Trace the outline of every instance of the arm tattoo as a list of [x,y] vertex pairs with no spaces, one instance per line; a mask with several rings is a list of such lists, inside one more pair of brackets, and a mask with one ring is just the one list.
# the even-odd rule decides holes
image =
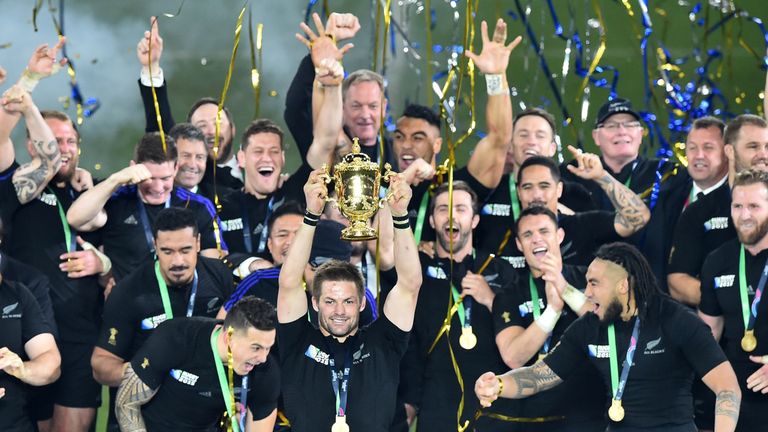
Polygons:
[[512,398],[516,399],[530,396],[542,391],[547,390],[560,384],[562,381],[544,362],[538,361],[533,365],[515,370],[509,375],[512,377],[516,387],[516,391]]
[[728,390],[723,390],[717,393],[715,411],[715,416],[719,416],[721,415],[729,417],[737,424],[740,408],[740,397],[734,391]]
[[30,162],[19,167],[14,174],[13,178],[13,182],[19,202],[24,204],[34,199],[47,184],[53,176],[60,165],[60,155],[56,141],[54,140],[47,143],[39,140],[32,140],[33,145],[38,155]]
[[636,232],[645,225],[643,214],[645,206],[644,202],[635,193],[625,186],[620,183],[608,174],[596,180],[607,196],[616,210],[615,222],[631,232]]
[[134,372],[131,365],[128,363],[116,396],[115,409],[116,415],[121,431],[126,432],[145,432],[146,428],[141,413],[141,406],[150,401],[157,391],[157,389],[153,390],[146,385],[141,380]]

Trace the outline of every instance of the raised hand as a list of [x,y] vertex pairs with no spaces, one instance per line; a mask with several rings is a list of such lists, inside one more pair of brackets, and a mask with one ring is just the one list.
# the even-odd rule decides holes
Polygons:
[[93,187],[93,179],[91,173],[87,170],[83,168],[77,167],[74,175],[70,182],[71,186],[78,192],[82,192],[89,189]]
[[358,18],[354,14],[348,13],[332,13],[326,23],[326,33],[334,35],[336,41],[339,41],[352,38],[361,28]]
[[[317,30],[317,34],[308,26],[304,23],[300,23],[300,28],[307,35],[305,37],[298,33],[295,34],[296,38],[310,50],[312,61],[316,68],[320,65],[321,61],[328,58],[340,61],[346,52],[355,45],[348,43],[339,49],[336,45],[333,34],[326,31],[325,27],[317,13],[313,13],[312,17]],[[331,27],[335,26],[332,18],[328,20]]]
[[418,186],[423,181],[433,179],[437,169],[428,162],[421,158],[416,158],[403,172],[407,183],[413,186]]
[[320,168],[312,171],[303,189],[305,194],[307,211],[317,215],[322,214],[328,194],[328,191],[325,179],[326,174],[324,168]]
[[564,301],[562,298],[562,294],[568,283],[562,275],[562,264],[561,259],[550,251],[542,259],[540,266],[543,273],[542,279],[545,281],[545,289],[547,300],[547,307],[553,307],[557,311],[561,311],[564,307]]
[[[150,21],[151,25],[151,29],[149,31],[145,31],[142,39],[137,43],[137,57],[141,65],[147,67],[151,64],[152,69],[159,68],[159,63],[162,55],[163,47],[163,39],[160,37],[157,17],[152,16]],[[151,59],[150,56],[150,37],[151,39]]]
[[59,51],[66,42],[66,37],[61,37],[53,48],[49,48],[48,44],[43,44],[37,47],[28,61],[27,72],[33,75],[34,78],[38,79],[50,76],[54,74],[67,63],[67,58],[62,58],[57,61],[56,58]]
[[581,150],[569,145],[568,149],[574,157],[578,166],[566,165],[568,170],[579,177],[588,180],[595,180],[607,175],[598,156],[590,153],[586,153]]
[[344,78],[344,69],[339,61],[331,58],[324,58],[320,63],[316,69],[316,80],[325,86],[340,86]]
[[412,189],[405,180],[403,173],[399,173],[389,177],[389,184],[390,184],[387,203],[393,216],[402,216],[408,214],[408,207],[412,194]]
[[501,18],[497,21],[492,41],[488,36],[488,27],[486,21],[482,21],[481,26],[482,44],[482,52],[478,55],[470,51],[465,51],[465,55],[471,59],[482,73],[489,74],[504,74],[507,68],[510,54],[521,41],[521,36],[516,37],[513,41],[506,45],[507,29],[506,24]]
[[7,72],[1,66],[0,69],[0,84],[2,84],[5,80],[7,76]]
[[110,176],[114,181],[120,185],[135,185],[151,178],[152,176],[146,166],[142,164],[137,164],[126,167]]
[[0,105],[6,112],[14,114],[22,114],[27,112],[34,107],[34,103],[29,93],[22,88],[18,83],[8,89],[0,98]]

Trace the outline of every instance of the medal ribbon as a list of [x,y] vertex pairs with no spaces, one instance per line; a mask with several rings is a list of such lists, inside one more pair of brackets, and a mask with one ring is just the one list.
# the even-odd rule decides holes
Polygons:
[[622,364],[621,378],[618,377],[618,358],[615,332],[615,328],[613,324],[608,325],[608,336],[610,351],[610,365],[612,392],[614,400],[619,401],[622,399],[628,376],[629,370],[631,369],[639,335],[640,318],[637,316],[634,326],[629,345],[623,365]]
[[[534,321],[540,317],[541,313],[540,303],[540,299],[538,293],[538,289],[531,274],[529,272],[529,286],[531,297],[532,308],[532,312],[534,317]],[[552,335],[550,334],[547,338],[540,351],[540,354],[546,355],[550,348],[550,344]]]
[[[167,320],[173,319],[173,314],[170,302],[167,285],[161,273],[160,269],[159,262],[155,261],[154,270],[160,293],[165,316]],[[198,284],[198,272],[195,270],[193,281],[186,313],[186,317],[191,317],[193,312]]]
[[[146,241],[151,254],[153,254],[156,252],[154,246],[154,238],[152,233],[152,229],[150,224],[147,212],[145,206],[139,193],[137,187],[137,196],[139,215],[144,232]],[[165,203],[163,208],[169,208],[170,206],[171,197],[169,197]]]
[[516,188],[515,180],[512,173],[509,173],[509,180],[510,200],[513,217],[513,222],[518,220],[521,211],[520,204],[517,193]]
[[454,301],[457,306],[457,309],[459,313],[459,320],[461,324],[462,328],[471,327],[471,313],[472,305],[473,301],[471,296],[467,296],[462,298],[458,291],[452,283],[451,285],[451,290]]
[[427,190],[422,197],[417,215],[416,226],[415,224],[414,233],[415,241],[417,245],[420,243],[422,237],[422,233],[427,210],[427,206],[429,198],[429,191]]
[[59,199],[54,192],[49,186],[48,190],[55,198],[57,203],[57,207],[60,218],[61,219],[67,252],[71,252],[76,250],[76,235],[73,235],[73,230],[69,224],[66,217],[63,207]]
[[248,379],[247,375],[243,377],[241,385],[241,393],[240,402],[244,409],[244,411],[239,421],[241,430],[245,432],[246,428],[245,422],[247,417],[247,412],[245,411],[247,406]]
[[211,335],[210,342],[217,374],[229,420],[228,431],[239,432],[240,429],[237,421],[237,417],[234,412],[234,400],[232,372],[231,350],[228,345],[228,372],[230,376],[229,381],[225,374],[223,365],[218,353],[216,342],[218,336],[222,328],[216,328]]
[[[356,338],[350,337],[347,344],[347,350],[342,371],[336,369],[334,357],[330,354],[329,362],[331,377],[331,384],[334,391],[335,397],[336,417],[345,417],[348,397],[349,384],[351,371],[353,353],[355,348],[355,344]],[[332,354],[329,344],[326,344],[330,353]]]
[[[245,193],[241,194],[241,202],[244,244],[247,252],[251,255],[253,252],[252,233],[250,227],[248,208]],[[274,203],[274,195],[269,199],[267,210],[262,227],[258,248],[256,252],[259,253],[264,252],[266,245],[268,234],[267,225],[273,209]]]
[[745,331],[751,331],[754,327],[755,322],[757,315],[757,308],[761,299],[763,290],[768,279],[768,260],[763,269],[751,307],[749,307],[749,303],[747,285],[747,280],[745,268],[745,250],[743,244],[740,249],[739,268],[739,287]]

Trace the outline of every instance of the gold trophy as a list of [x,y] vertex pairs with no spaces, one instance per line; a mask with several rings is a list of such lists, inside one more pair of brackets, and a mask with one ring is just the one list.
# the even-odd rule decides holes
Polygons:
[[[368,220],[382,207],[385,199],[379,199],[379,192],[382,175],[378,163],[371,161],[369,156],[361,152],[358,138],[354,138],[351,152],[342,157],[342,161],[333,166],[333,177],[329,172],[328,166],[324,165],[325,174],[323,178],[326,183],[334,182],[336,198],[328,198],[350,222],[350,226],[342,230],[341,239],[349,241],[364,241],[378,238],[375,230],[368,226]],[[393,174],[390,164],[385,163],[383,177],[386,182]]]

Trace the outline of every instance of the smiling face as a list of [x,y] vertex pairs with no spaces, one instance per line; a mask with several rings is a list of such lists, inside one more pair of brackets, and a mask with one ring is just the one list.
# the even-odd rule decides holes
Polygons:
[[240,150],[237,155],[239,166],[245,170],[245,183],[246,191],[259,197],[263,197],[272,193],[277,190],[280,174],[285,162],[285,157],[281,146],[280,137],[276,134],[268,132],[254,134],[248,137],[248,143],[244,150]]
[[756,183],[747,185],[738,185],[734,187],[732,193],[731,216],[740,242],[746,246],[753,246],[765,238],[768,233],[768,188],[762,183]]
[[158,164],[153,162],[142,162],[151,174],[150,178],[138,184],[138,188],[143,201],[151,205],[159,205],[163,204],[169,199],[174,183],[174,179],[176,175],[177,167],[175,161],[169,161]]
[[358,328],[360,312],[365,308],[365,297],[360,298],[355,283],[351,281],[337,281],[325,280],[321,285],[319,298],[312,297],[313,308],[318,312],[318,322],[321,332],[325,335],[331,335],[338,338],[344,338],[354,333]]
[[410,166],[416,158],[420,158],[431,164],[434,164],[435,155],[439,153],[442,142],[439,129],[422,118],[402,117],[397,121],[396,129],[393,135],[393,150],[396,156],[398,163],[401,172]]
[[276,330],[260,330],[249,326],[247,330],[234,330],[229,341],[229,345],[232,352],[233,366],[234,372],[241,376],[245,376],[255,367],[267,361],[267,357],[271,349],[274,345],[276,336]]
[[202,180],[206,168],[207,152],[205,143],[198,140],[192,140],[184,138],[180,138],[176,140],[176,145],[178,153],[178,161],[179,169],[176,178],[176,184],[187,189],[191,189],[198,185]]
[[768,171],[768,128],[765,128],[750,124],[745,124],[739,130],[737,139],[729,146],[735,159],[735,166],[737,172],[750,168],[762,171]]
[[538,215],[528,215],[521,218],[518,223],[518,231],[516,240],[518,247],[523,253],[527,263],[532,272],[538,275],[540,271],[542,259],[550,252],[560,257],[560,250],[559,246],[564,237],[564,231],[558,228],[549,216],[541,214]]
[[196,235],[192,227],[187,227],[182,229],[171,231],[158,231],[155,240],[155,246],[161,274],[169,286],[183,286],[193,281],[197,259],[197,255],[200,250],[200,242],[199,235]]
[[518,167],[527,159],[533,156],[542,156],[551,157],[555,154],[556,148],[553,131],[549,123],[543,118],[537,115],[530,114],[518,119],[514,126],[512,145],[510,149],[514,166]]
[[550,169],[543,165],[529,165],[521,172],[519,185],[517,185],[518,191],[518,196],[523,209],[536,205],[548,207],[552,212],[557,213],[557,208],[558,200],[562,193],[563,183],[555,180]]
[[274,220],[268,237],[267,246],[275,265],[282,265],[284,262],[290,247],[295,236],[303,221],[303,216],[296,214],[285,214]]
[[[77,168],[79,160],[79,137],[71,122],[67,121],[63,121],[55,118],[48,118],[45,121],[56,139],[61,155],[61,166],[54,178],[54,182],[65,182],[70,181],[73,177]],[[29,145],[30,154],[34,155],[33,147]]]
[[[190,123],[199,128],[205,136],[210,155],[213,157],[213,148],[215,143],[216,125],[216,120],[218,109],[217,105],[210,103],[206,103],[199,106],[190,117]],[[220,125],[220,136],[218,156],[220,162],[225,161],[230,154],[233,137],[235,133],[234,125],[230,121],[227,115],[222,110]]]
[[628,275],[624,269],[616,264],[611,262],[599,259],[594,259],[590,265],[586,274],[587,284],[585,293],[589,301],[595,305],[594,312],[603,324],[613,323],[619,319],[624,311],[629,291],[628,282]]
[[435,200],[434,209],[430,218],[431,226],[436,230],[437,247],[438,253],[442,256],[452,250],[456,253],[465,253],[472,249],[472,231],[479,222],[479,217],[474,211],[472,203],[472,196],[464,190],[453,190],[453,212],[451,221],[449,213],[449,196],[448,192],[441,193],[433,198]]
[[607,161],[616,161],[623,165],[637,158],[639,153],[639,148],[642,142],[643,130],[641,123],[631,114],[623,113],[620,113],[609,116],[599,127],[593,130],[592,135],[596,144],[600,149],[603,159]]
[[344,124],[353,138],[357,136],[363,145],[373,145],[376,141],[381,123],[382,114],[386,109],[386,102],[378,83],[374,81],[360,81],[350,85],[344,96],[343,109],[343,118]]
[[686,140],[685,154],[688,161],[688,165],[687,169],[690,176],[702,189],[706,189],[714,185],[725,176],[728,169],[727,159],[724,152],[724,144],[722,134],[718,127],[713,126],[706,128],[692,129],[689,133]]

